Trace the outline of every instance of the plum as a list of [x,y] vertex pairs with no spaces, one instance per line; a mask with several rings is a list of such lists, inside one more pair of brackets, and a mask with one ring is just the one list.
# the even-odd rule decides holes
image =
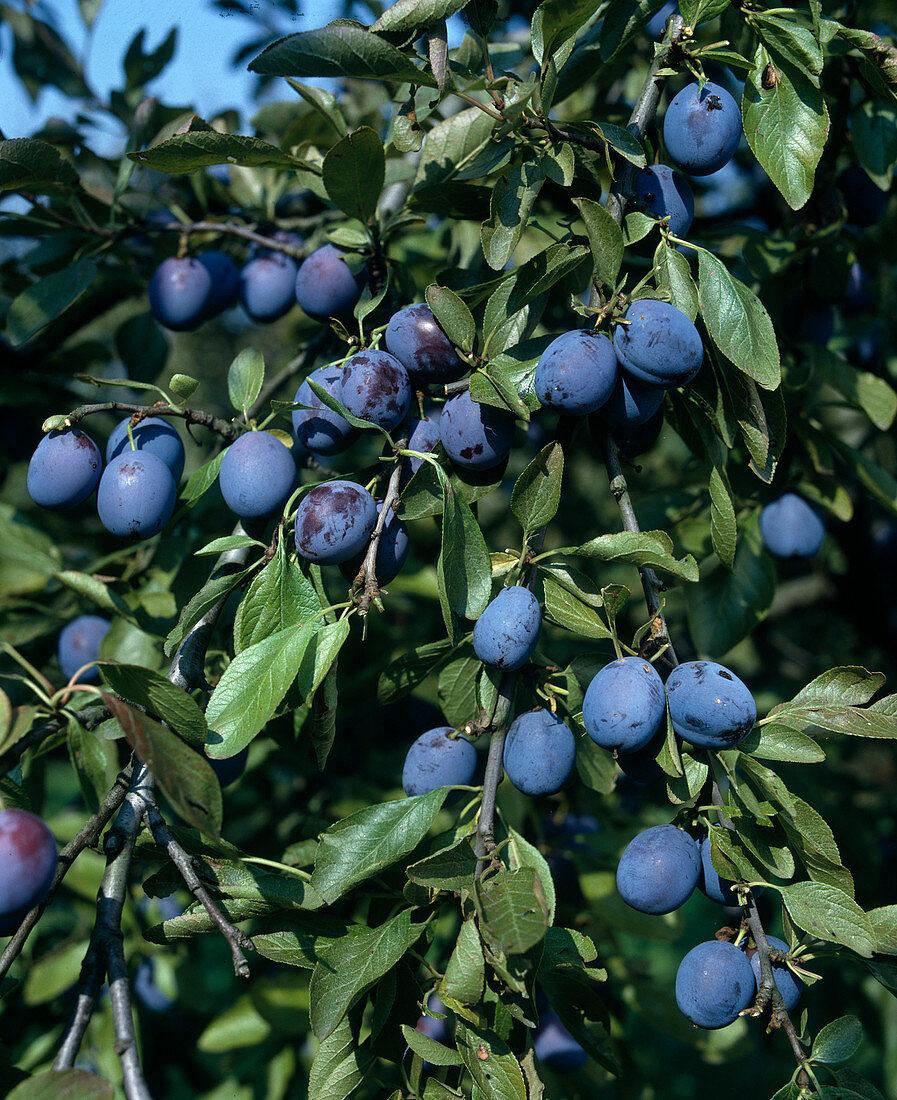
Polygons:
[[659,735],[642,748],[631,752],[618,752],[617,763],[623,773],[636,784],[646,785],[664,777],[664,773],[657,762],[657,758],[662,743],[662,739]]
[[840,173],[837,183],[843,199],[847,221],[858,228],[869,228],[881,220],[887,208],[889,193],[881,189],[858,164],[851,164]]
[[[63,675],[68,682],[82,666],[89,664],[98,658],[101,643],[112,625],[108,619],[94,615],[82,615],[68,623],[60,633],[57,645],[57,658]],[[79,678],[80,682],[96,681],[99,677],[98,669],[94,666],[82,673]]]
[[11,808],[0,811],[0,935],[9,935],[15,931],[28,911],[45,901],[51,889],[58,862],[56,841],[46,823],[36,815],[20,808]]
[[574,768],[576,751],[575,738],[568,726],[558,717],[544,708],[522,714],[511,724],[506,737],[503,753],[504,769],[512,784],[519,790],[528,795],[539,795],[553,793],[561,789],[569,778]]
[[579,416],[594,412],[606,403],[613,391],[620,371],[612,343],[605,335],[581,329],[564,333],[552,341],[541,355],[535,372],[534,385],[536,395],[543,406],[568,414]]
[[[427,419],[415,419],[411,420],[407,449],[425,453],[431,452],[440,441],[439,416],[432,415]],[[417,458],[407,458],[406,461],[408,474],[412,475],[417,472],[424,460]]]
[[534,1049],[536,1056],[542,1063],[562,1072],[574,1072],[583,1066],[588,1060],[588,1055],[563,1024],[556,1013],[548,1012],[542,1017],[534,1039]]
[[101,477],[97,497],[97,504],[100,521],[109,532],[120,537],[146,539],[158,533],[171,517],[176,502],[177,490],[170,469],[158,456],[150,452],[129,450],[108,463]]
[[410,405],[412,392],[407,371],[400,361],[387,352],[372,349],[359,352],[349,358],[342,369],[339,387],[339,401],[355,416],[379,425],[388,430],[396,427],[403,421]]
[[219,250],[207,250],[199,253],[196,258],[209,274],[211,281],[211,286],[205,309],[205,318],[212,318],[234,305],[239,295],[240,287],[240,273],[236,263],[228,254]]
[[656,386],[671,388],[687,384],[699,372],[703,359],[703,346],[698,331],[689,317],[673,305],[653,299],[640,299],[631,304],[623,317],[627,324],[618,325],[614,333],[614,347],[621,366],[638,380]]
[[618,380],[610,397],[597,413],[598,419],[614,427],[632,428],[646,423],[655,415],[662,405],[666,391],[664,387],[643,381],[630,375],[624,370],[619,373]]
[[290,450],[279,440],[266,431],[247,431],[226,449],[219,473],[219,485],[226,504],[241,519],[268,517],[279,511],[296,485],[296,466]]
[[[178,432],[168,421],[160,417],[149,417],[139,422],[132,430],[136,450],[153,453],[168,466],[176,483],[180,481],[185,462],[185,449]],[[120,421],[109,437],[106,447],[106,463],[111,462],[115,458],[131,450],[127,429],[131,417],[127,417]]]
[[665,714],[666,701],[663,683],[652,663],[635,656],[626,656],[605,665],[590,682],[583,703],[583,723],[591,739],[604,748],[624,752],[633,752],[647,745],[653,738]]
[[342,257],[346,254],[335,245],[328,243],[315,250],[302,262],[294,281],[294,291],[295,299],[306,314],[313,319],[322,321],[331,316],[345,321],[352,316],[354,308],[361,296],[367,277],[367,268],[355,275]]
[[466,373],[468,366],[459,356],[428,305],[420,303],[403,308],[391,317],[385,335],[386,345],[391,354],[401,361],[415,384],[442,383],[456,380]]
[[657,41],[661,40],[664,36],[667,22],[672,14],[678,10],[678,5],[675,0],[668,0],[651,18],[645,26],[645,30],[648,36]]
[[697,844],[691,836],[672,824],[651,827],[636,835],[623,852],[617,866],[616,879],[619,894],[628,905],[637,911],[653,915],[665,914],[676,910],[688,900],[698,882],[700,871],[700,857]]
[[27,489],[33,501],[40,506],[55,511],[65,511],[76,507],[87,499],[97,486],[101,476],[102,462],[100,452],[93,440],[85,433],[76,429],[49,432],[41,439],[30,460],[27,473]]
[[663,427],[664,419],[662,410],[658,410],[650,419],[643,424],[636,425],[629,427],[615,427],[611,429],[611,433],[621,453],[627,458],[631,460],[651,450],[658,438]]
[[515,422],[513,415],[508,411],[474,401],[468,392],[464,392],[448,401],[443,408],[440,420],[440,437],[446,453],[455,465],[474,470],[488,470],[500,465],[508,458],[513,441]]
[[285,315],[295,303],[294,286],[299,268],[295,260],[283,253],[270,252],[249,260],[243,266],[240,272],[240,299],[248,315],[254,320],[264,323],[270,323]]
[[677,971],[675,990],[677,1004],[683,1013],[691,1022],[704,1029],[718,1029],[729,1025],[753,1002],[756,989],[753,971],[744,953],[731,942],[715,940],[696,945],[683,959]]
[[666,686],[671,722],[676,733],[685,740],[699,747],[718,749],[734,747],[748,735],[756,723],[757,715],[756,705],[748,688],[736,675],[722,665],[708,661],[695,661],[678,664],[669,676]]
[[695,204],[693,192],[685,178],[667,165],[655,164],[638,171],[635,176],[635,195],[637,200],[657,218],[668,218],[669,229],[675,236],[684,237],[690,228],[694,217]]
[[[339,414],[326,407],[305,380],[301,385],[294,396],[294,402],[308,407],[292,411],[292,420],[294,436],[302,448],[315,455],[331,456],[345,450],[358,436],[358,430]],[[327,393],[340,400],[339,390],[342,372],[338,367],[326,366],[313,371],[308,377],[323,388]]]
[[510,671],[517,670],[529,661],[538,641],[542,619],[541,607],[536,597],[525,587],[516,585],[505,588],[491,601],[475,624],[473,634],[473,644],[477,657],[486,664]]
[[473,745],[462,736],[453,737],[455,730],[447,725],[426,731],[413,742],[406,755],[402,776],[402,786],[407,796],[422,795],[444,786],[471,785],[476,767],[477,754]]
[[[406,524],[395,515],[391,507],[389,516],[379,538],[375,562],[375,573],[379,584],[388,584],[401,572],[411,548]],[[347,580],[353,581],[357,575],[364,558],[364,552],[349,560],[340,564],[341,571]],[[382,510],[382,502],[377,502],[378,517]]]
[[170,257],[162,262],[151,277],[148,289],[149,302],[152,313],[163,326],[174,331],[185,331],[194,329],[205,320],[212,291],[212,278],[205,266],[197,259],[189,257]]
[[363,551],[369,540],[376,522],[377,510],[375,501],[366,489],[350,481],[335,480],[317,485],[304,496],[297,511],[295,522],[295,536],[297,549],[302,556],[319,564],[337,564],[347,561]]
[[[786,1011],[790,1013],[796,1006],[801,997],[804,986],[803,981],[795,975],[785,961],[772,963],[774,980],[784,1002]],[[779,938],[767,935],[767,941],[770,947],[790,955],[790,949],[788,944]],[[755,953],[750,957],[750,962],[758,989],[761,982],[761,973],[759,953]]]
[[783,558],[807,558],[815,556],[822,547],[825,537],[825,526],[813,508],[798,495],[788,492],[763,508],[760,515],[760,529],[764,544],[771,554]]
[[[438,1042],[445,1044],[449,1042],[452,1037],[450,1033],[447,1019],[424,1014],[420,1016],[415,1027],[417,1031]],[[448,1013],[447,1008],[439,996],[434,993],[429,998],[426,1005],[428,1011],[438,1013]]]
[[723,167],[732,157],[737,149],[742,129],[741,114],[737,103],[730,93],[720,86],[708,81],[701,89],[696,81],[682,89],[670,102],[664,119],[663,136],[670,158],[678,168],[692,175],[708,175]]

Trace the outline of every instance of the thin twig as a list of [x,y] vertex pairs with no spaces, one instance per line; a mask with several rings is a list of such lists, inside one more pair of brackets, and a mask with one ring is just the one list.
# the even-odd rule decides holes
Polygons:
[[[368,613],[371,602],[378,606],[381,592],[376,575],[376,558],[382,534],[388,523],[390,515],[394,512],[399,500],[403,462],[396,458],[389,480],[386,493],[363,561],[354,583],[363,587],[356,601],[360,613],[363,617]],[[409,443],[406,436],[396,443],[396,451],[404,450]]]
[[161,401],[151,405],[143,405],[112,401],[80,406],[65,416],[66,423],[72,425],[93,414],[112,411],[127,412],[142,418],[153,416],[168,416],[180,418],[186,421],[187,425],[199,425],[217,433],[230,442],[237,438],[241,433],[238,426],[200,410],[173,406]]
[[150,224],[140,227],[141,234],[147,231],[175,232],[182,236],[186,236],[204,233],[214,233],[232,236],[255,243],[270,251],[278,251],[298,260],[302,260],[308,252],[305,248],[277,238],[258,233],[254,228],[226,222],[202,222],[185,223],[175,222],[158,225]]

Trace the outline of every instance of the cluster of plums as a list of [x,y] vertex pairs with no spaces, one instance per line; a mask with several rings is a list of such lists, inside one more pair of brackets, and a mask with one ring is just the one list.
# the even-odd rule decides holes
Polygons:
[[[240,269],[230,255],[217,249],[201,252],[195,257],[171,257],[162,262],[151,278],[148,290],[151,311],[161,324],[174,331],[191,330],[235,304],[238,299],[253,320],[265,323],[272,322],[283,316],[297,302],[307,315],[318,321],[333,317],[344,321],[350,318],[366,281],[366,271],[354,273],[344,259],[344,253],[334,244],[324,244],[300,263],[282,251],[267,251],[251,256]],[[299,239],[287,235],[289,243],[301,245]]]

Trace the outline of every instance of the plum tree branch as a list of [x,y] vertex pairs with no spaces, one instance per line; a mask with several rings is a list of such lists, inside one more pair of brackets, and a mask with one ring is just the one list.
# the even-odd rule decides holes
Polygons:
[[94,404],[80,406],[65,416],[66,423],[72,425],[93,414],[112,411],[125,412],[144,418],[150,416],[168,416],[184,419],[188,425],[199,425],[217,433],[231,443],[241,432],[237,426],[203,411],[173,406],[161,401],[151,405],[142,405],[113,401]]
[[[379,606],[380,589],[376,574],[376,559],[382,535],[388,523],[390,514],[394,512],[400,498],[400,484],[404,462],[396,456],[387,488],[365,556],[354,583],[363,588],[356,601],[360,615],[364,616],[368,613],[371,602]],[[409,443],[406,435],[396,443],[396,452],[406,448]]]

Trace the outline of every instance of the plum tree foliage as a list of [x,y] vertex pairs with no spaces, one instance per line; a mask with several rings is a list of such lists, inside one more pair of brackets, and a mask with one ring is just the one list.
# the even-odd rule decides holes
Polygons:
[[[342,19],[278,39],[270,30],[296,3],[219,0],[219,13],[252,18],[253,34],[234,61],[257,80],[258,112],[204,119],[164,95],[176,32],[150,51],[141,30],[124,55],[122,84],[102,101],[45,5],[2,5],[17,74],[31,96],[50,83],[77,108],[32,134],[0,134],[2,379],[0,590],[0,1083],[9,1097],[397,1100],[626,1096],[684,1100],[732,1089],[781,1100],[893,1096],[897,935],[893,822],[897,525],[893,172],[897,161],[897,56],[891,4],[725,0],[410,0],[347,2]],[[118,157],[91,149],[96,125],[122,138]],[[100,4],[79,4],[89,34]]]

